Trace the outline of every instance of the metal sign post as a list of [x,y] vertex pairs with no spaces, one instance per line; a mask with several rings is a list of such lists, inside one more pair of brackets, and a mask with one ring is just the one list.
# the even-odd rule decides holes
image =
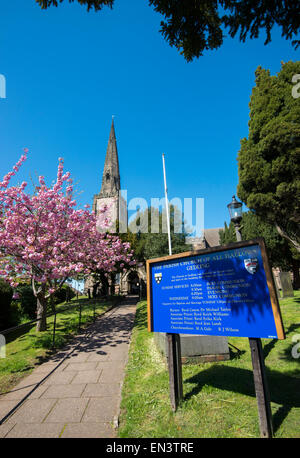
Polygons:
[[181,358],[180,336],[177,334],[173,334],[167,333],[168,355],[169,380],[170,390],[170,397],[172,410],[175,412],[183,397],[182,373]]
[[262,348],[261,339],[257,338],[249,338],[249,344],[250,344],[253,372],[255,389],[257,401],[259,421],[261,437],[266,438],[272,438],[273,433],[272,418],[271,408],[270,403],[270,399],[265,368],[263,352]]

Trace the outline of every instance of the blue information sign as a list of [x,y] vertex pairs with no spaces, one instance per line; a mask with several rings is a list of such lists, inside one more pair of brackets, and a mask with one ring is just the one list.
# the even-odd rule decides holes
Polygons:
[[284,334],[278,302],[271,273],[265,251],[264,239],[255,239],[254,241],[242,242],[223,247],[205,250],[198,252],[171,256],[147,261],[148,277],[148,298],[149,330],[156,332],[225,336],[234,336],[260,338],[283,339]]

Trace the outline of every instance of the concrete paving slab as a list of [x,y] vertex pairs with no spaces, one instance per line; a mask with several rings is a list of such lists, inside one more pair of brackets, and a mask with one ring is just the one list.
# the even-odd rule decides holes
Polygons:
[[71,398],[75,398],[80,397],[86,386],[85,384],[64,384],[60,385],[49,385],[46,390],[42,395],[41,398],[44,399],[50,399]]
[[125,368],[123,366],[119,367],[118,366],[116,367],[112,367],[109,371],[107,370],[103,370],[98,381],[100,383],[119,383],[123,380],[125,372]]
[[86,371],[79,371],[72,380],[70,384],[78,384],[85,383],[83,384],[90,383],[97,383],[102,373],[102,369],[98,370]]
[[56,399],[31,399],[25,401],[7,421],[11,423],[42,423],[49,413],[57,401]]
[[61,384],[69,384],[77,374],[77,372],[75,371],[68,371],[66,372],[62,371],[64,372],[54,373],[42,383],[46,385]]
[[13,423],[5,423],[1,425],[0,426],[0,438],[2,438],[6,437],[9,432],[13,427],[14,429],[15,424]]
[[31,392],[34,387],[34,385],[28,385],[28,386],[16,388],[12,390],[8,393],[3,395],[3,400],[10,400],[15,401],[20,400],[29,393]]
[[[29,395],[27,399],[36,399],[40,397],[47,388],[46,386],[42,385],[36,387],[35,383],[34,385],[30,385],[23,387],[16,387],[8,393],[4,395],[3,396],[3,400],[9,400],[18,401],[22,400],[25,396]],[[32,391],[31,395],[29,393]],[[1,416],[1,411],[0,413],[0,418]]]
[[0,419],[4,418],[16,405],[16,404],[19,403],[14,400],[6,400],[2,398],[2,395],[0,398]]
[[49,424],[49,423],[45,424],[35,423],[30,424],[26,423],[16,424],[8,433],[5,437],[8,438],[21,438],[19,437],[26,438],[59,438],[60,434],[64,427],[64,424],[60,423]]
[[44,378],[45,374],[37,373],[38,374],[33,373],[31,374],[20,381],[17,386],[18,388],[21,387],[29,387],[29,385],[32,389],[34,385],[36,385],[41,382],[42,379]]
[[40,374],[45,375],[49,373],[53,370],[55,369],[57,373],[63,369],[62,365],[58,367],[58,363],[56,362],[46,362],[42,364],[38,366],[36,366],[33,372],[34,375]]
[[[87,406],[89,399],[83,398],[68,398],[62,399],[55,400],[55,405],[45,420],[45,423],[67,423],[71,422],[78,423],[80,422],[83,415]],[[40,399],[39,401],[51,401],[44,399],[44,400]]]
[[91,353],[88,357],[87,361],[89,362],[93,362],[100,363],[98,362],[108,361],[109,359],[109,355],[108,353],[104,354]]
[[96,369],[97,362],[77,362],[75,363],[69,363],[64,370],[64,374],[66,372],[73,371],[71,372],[78,371],[90,371]]
[[112,397],[104,397],[100,398],[92,398],[87,406],[83,416],[81,422],[86,423],[95,423],[112,422],[117,419],[119,402],[119,399]]
[[118,360],[122,361],[126,359],[127,359],[128,349],[126,350],[120,350],[120,352],[117,348],[116,350],[112,351],[110,355],[108,360],[111,361],[118,361]]
[[105,372],[109,372],[115,369],[124,369],[126,365],[126,361],[122,360],[117,360],[113,361],[109,360],[110,361],[102,361],[97,364],[96,370],[103,370],[103,374]]
[[66,425],[60,437],[65,438],[116,438],[116,430],[108,423],[102,423],[97,423],[71,423]]
[[88,356],[88,354],[86,353],[82,353],[79,351],[77,351],[73,353],[66,359],[66,363],[75,363],[84,362],[87,360]]
[[39,386],[29,395],[28,399],[39,399],[42,395],[47,389],[48,386],[43,384]]
[[121,395],[121,384],[119,383],[96,383],[94,384],[87,384],[81,396],[84,397],[116,397],[120,397]]

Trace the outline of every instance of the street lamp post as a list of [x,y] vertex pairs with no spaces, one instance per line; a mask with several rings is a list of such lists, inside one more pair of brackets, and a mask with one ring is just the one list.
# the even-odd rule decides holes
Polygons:
[[237,201],[235,197],[236,196],[233,196],[231,201],[227,206],[230,216],[232,222],[233,222],[235,229],[236,237],[237,241],[242,241],[242,240],[240,224],[242,220],[242,203]]
[[[258,407],[259,418],[261,437],[271,438],[273,434],[272,415],[270,403],[270,398],[266,374],[265,367],[264,358],[261,340],[260,338],[249,338],[249,342],[250,346],[255,388]],[[242,242],[241,229],[240,224],[242,220],[242,203],[236,200],[234,195],[231,202],[227,205],[231,220],[233,223],[235,228],[236,238],[238,242]]]

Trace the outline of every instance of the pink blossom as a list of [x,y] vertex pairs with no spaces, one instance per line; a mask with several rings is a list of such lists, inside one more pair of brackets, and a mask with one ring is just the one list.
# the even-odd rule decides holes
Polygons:
[[52,187],[46,187],[44,175],[40,175],[39,180],[40,186],[37,192],[33,195],[25,193],[26,181],[17,186],[10,186],[11,177],[17,172],[27,157],[27,148],[25,152],[13,168],[13,172],[8,172],[0,183],[0,212],[2,216],[0,223],[0,273],[15,289],[21,281],[29,280],[36,285],[36,292],[47,286],[48,293],[52,294],[65,279],[81,273],[88,275],[98,269],[104,270],[108,273],[115,271],[120,262],[121,269],[133,265],[131,248],[129,243],[123,243],[118,237],[96,231],[96,223],[102,223],[106,228],[109,224],[108,206],[102,208],[98,222],[94,213],[89,211],[87,206],[82,209],[75,209],[77,203],[71,196],[73,189],[70,184],[72,180],[69,172],[64,173],[63,158],[59,159],[56,181]]

